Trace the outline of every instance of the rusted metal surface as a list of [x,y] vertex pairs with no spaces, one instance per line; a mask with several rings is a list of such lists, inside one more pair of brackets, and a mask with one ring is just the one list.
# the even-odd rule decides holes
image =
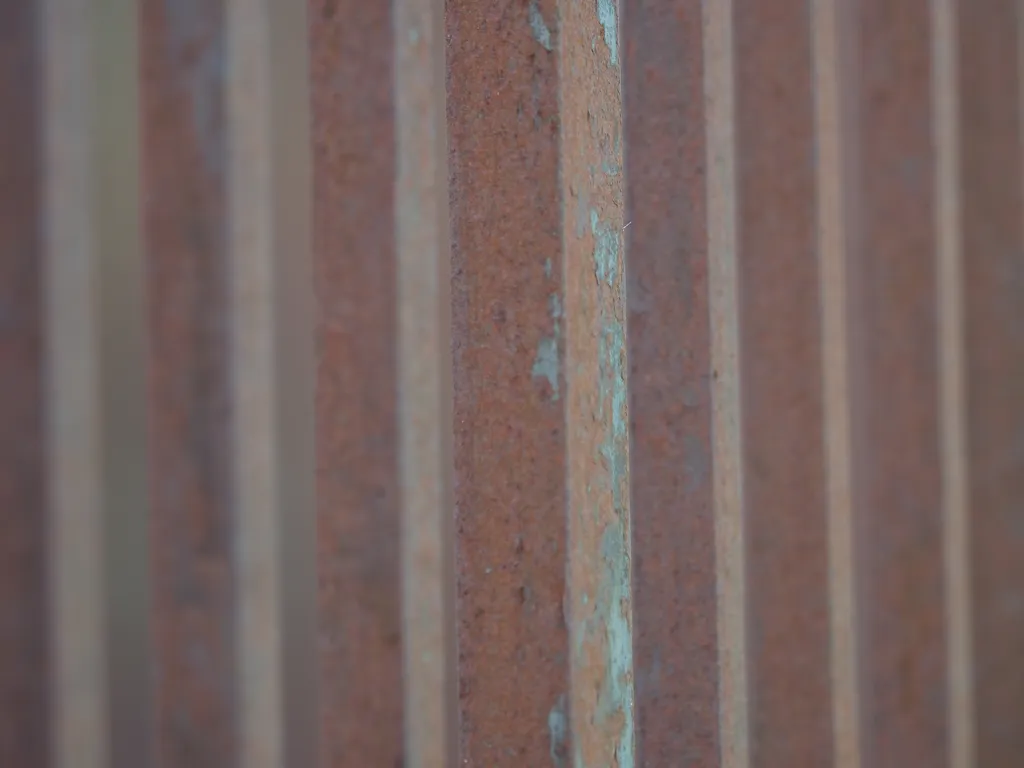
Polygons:
[[776,765],[1014,767],[1024,749],[1024,680],[1015,655],[1024,639],[1020,522],[1024,282],[1024,17],[1013,1],[587,0],[252,3],[147,0],[137,20],[127,0],[0,3],[0,104],[9,118],[0,139],[0,503],[5,523],[0,651],[0,761],[14,765],[493,766],[770,768]]
[[3,532],[0,555],[0,592],[4,613],[0,633],[0,759],[6,765],[46,765],[50,759],[50,724],[49,602],[47,590],[47,554],[45,440],[43,236],[41,224],[44,190],[42,177],[44,76],[37,25],[41,3],[5,2],[0,5],[0,109],[5,116],[0,141],[0,366],[4,372],[0,402],[0,513]]
[[963,357],[966,379],[966,429],[964,453],[967,458],[971,614],[963,618],[973,626],[973,656],[974,712],[959,713],[974,720],[976,766],[1010,766],[1024,754],[1024,673],[1015,659],[1024,645],[1024,517],[1020,514],[1024,490],[1024,253],[1024,197],[1022,193],[1022,158],[1021,5],[1011,2],[980,4],[961,1],[954,4],[957,24],[957,69],[962,245]]
[[375,4],[314,2],[310,11],[314,150],[316,303],[318,316],[317,427],[319,512],[320,624],[324,681],[322,758],[329,765],[454,765],[454,616],[451,611],[450,448],[451,413],[444,77],[443,5],[429,0]]
[[568,605],[571,691],[569,695],[573,766],[634,766],[635,746],[628,431],[628,391],[623,233],[625,227],[622,164],[621,54],[617,3],[601,0],[593,4],[564,3],[559,6],[560,38],[561,169],[566,381],[565,411],[568,508]]
[[399,449],[401,521],[405,765],[411,768],[445,768],[459,763],[456,670],[454,523],[452,516],[453,404],[451,354],[451,286],[447,180],[445,20],[442,0],[396,0],[394,7],[395,99],[396,139],[395,215],[397,269]]
[[559,106],[559,49],[562,34],[556,2],[502,4],[455,1],[447,5],[453,292],[453,339],[455,398],[455,495],[459,597],[458,607],[461,751],[466,765],[571,765],[568,738],[568,644],[563,603],[566,587],[565,284],[559,156],[562,116]]
[[395,171],[392,3],[338,3],[327,0],[310,4],[311,81],[313,114],[314,266],[317,319],[317,457],[319,610],[322,675],[322,760],[327,766],[403,765],[402,646],[400,516],[397,420],[397,301],[394,179]]
[[816,193],[816,147],[812,56],[812,17],[808,3],[783,1],[772,4],[734,0],[736,79],[736,154],[739,235],[737,245],[744,495],[746,534],[751,765],[762,766],[827,765],[833,756],[829,651],[829,612],[826,483]]
[[946,644],[938,387],[935,174],[932,132],[930,9],[928,2],[896,4],[866,0],[858,4],[847,28],[853,52],[845,72],[845,97],[852,101],[850,199],[853,243],[849,250],[854,510],[857,529],[858,637],[860,643],[863,764],[875,766],[940,765],[947,761]]
[[151,539],[153,550],[155,667],[161,683],[156,695],[156,728],[162,766],[233,765],[236,753],[235,702],[237,660],[234,623],[230,620],[235,604],[230,464],[230,379],[227,253],[227,143],[224,114],[225,17],[222,3],[169,3],[160,1],[141,5],[144,177],[146,185],[145,229],[148,266],[150,333],[149,337],[153,516]]
[[706,217],[703,33],[699,1],[650,1],[623,4],[623,124],[627,210],[625,228],[630,371],[630,469],[633,534],[634,657],[638,766],[666,765],[679,760],[694,766],[719,765],[714,535],[711,464],[708,284]]

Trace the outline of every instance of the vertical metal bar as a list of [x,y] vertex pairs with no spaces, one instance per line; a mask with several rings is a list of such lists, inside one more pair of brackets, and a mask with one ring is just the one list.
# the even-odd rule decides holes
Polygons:
[[319,666],[317,660],[317,605],[316,538],[314,324],[312,273],[312,191],[308,4],[268,1],[271,39],[271,106],[274,196],[275,362],[280,471],[277,519],[278,555],[282,564],[281,601],[276,617],[282,628],[284,735],[284,764],[290,768],[313,768],[319,764]]
[[968,491],[964,328],[962,196],[957,10],[956,3],[949,0],[933,0],[931,7],[933,58],[932,77],[936,163],[935,196],[936,214],[938,315],[942,460],[942,489],[946,607],[949,745],[950,765],[954,768],[972,768],[975,764],[975,721],[970,559],[971,540]]
[[140,228],[138,17],[134,0],[98,0],[91,6],[92,74],[93,104],[91,140],[95,163],[89,197],[76,202],[93,209],[95,254],[93,280],[97,290],[98,369],[100,391],[102,508],[104,515],[103,559],[105,568],[106,629],[111,764],[117,768],[149,766],[152,762],[149,594],[147,382],[145,271]]
[[703,6],[705,87],[707,130],[709,305],[711,329],[711,385],[719,659],[719,727],[721,735],[721,760],[723,768],[747,768],[750,764],[750,735],[748,695],[745,543],[738,324],[736,159],[733,18],[733,0],[706,0]]
[[770,5],[748,0],[733,0],[735,99],[736,238],[735,245],[742,440],[742,496],[745,546],[750,760],[756,766],[828,765],[833,759],[834,745],[830,705],[833,696],[829,663],[828,534],[820,283],[816,236],[817,184],[814,132],[814,93],[811,16],[806,0],[780,0]]
[[110,711],[108,707],[108,630],[104,566],[103,419],[101,414],[98,252],[92,201],[96,185],[96,158],[93,151],[96,103],[92,4],[86,0],[49,1],[43,4],[40,34],[46,65],[43,173],[45,252],[48,429],[49,565],[53,671],[52,686],[52,761],[58,767],[106,768],[110,760]]
[[458,764],[454,637],[454,593],[452,507],[452,412],[450,316],[450,257],[448,229],[444,3],[439,0],[396,0],[394,9],[396,156],[396,267],[398,307],[398,391],[404,653],[405,761],[412,768],[443,768]]
[[622,174],[622,110],[618,3],[610,0],[587,4],[560,2],[557,12],[560,25],[559,66],[563,279],[565,295],[565,397],[568,534],[568,608],[571,688],[569,699],[573,765],[635,766],[635,742],[631,528],[629,491],[627,335],[624,278],[623,232],[625,225]]
[[159,764],[165,768],[185,768],[195,765],[236,766],[236,641],[233,617],[235,590],[230,437],[230,366],[228,263],[225,22],[225,2],[140,2],[144,208],[143,217],[148,266],[151,463],[154,674],[160,682],[155,692],[155,730]]
[[861,659],[862,760],[868,766],[937,765],[946,763],[948,723],[942,501],[935,210],[935,159],[933,138],[931,6],[920,0],[897,5],[879,0],[857,0],[850,17],[855,58],[844,70],[844,85],[855,105],[848,126],[855,176],[850,179],[852,235],[849,252],[853,473]]
[[36,2],[1,2],[0,7],[0,112],[3,116],[0,144],[0,384],[0,527],[0,602],[4,610],[0,657],[0,759],[7,764],[46,765],[51,759],[53,693],[52,678],[58,674],[48,640],[54,612],[50,573],[53,541],[47,517],[51,487],[49,441],[50,404],[47,389],[47,335],[45,139],[48,65],[45,60],[45,4]]
[[710,335],[705,168],[704,42],[700,0],[645,0],[622,3],[623,104],[626,204],[624,239],[626,248],[631,442],[630,446],[631,518],[633,529],[634,652],[638,765],[670,765],[680,761],[703,766],[719,765],[717,642],[711,414]]
[[850,22],[837,0],[816,0],[812,8],[817,180],[817,239],[821,310],[822,373],[827,489],[829,587],[830,601],[830,657],[832,692],[831,711],[835,768],[861,768],[861,741],[854,543],[850,406],[850,332],[848,321],[849,222],[847,217],[849,170],[846,146],[848,114],[845,108],[849,94],[841,88],[844,67],[848,62],[844,43],[850,38],[846,30]]
[[966,509],[970,510],[969,522],[952,516],[947,536],[958,537],[963,559],[951,563],[965,568],[957,596],[970,611],[972,648],[957,647],[958,652],[972,652],[973,681],[974,695],[972,705],[976,766],[1009,766],[1024,753],[1024,671],[1018,661],[1024,638],[1024,523],[1020,514],[1024,492],[1024,242],[1022,178],[1022,146],[1019,20],[1020,9],[1015,0],[973,4],[962,0],[955,4],[956,80],[959,96],[957,156],[960,162],[961,287],[963,327],[957,340],[963,346],[966,459]]
[[567,313],[562,226],[563,218],[576,216],[577,201],[564,198],[560,179],[561,121],[559,52],[566,27],[555,0],[511,4],[448,0],[447,13],[451,155],[456,504],[458,547],[459,716],[461,758],[471,764],[503,766],[571,764],[567,615],[566,366],[565,318]]
[[314,252],[317,325],[316,420],[318,514],[319,640],[324,683],[321,688],[322,758],[328,766],[400,765],[404,763],[403,651],[398,434],[396,227],[396,165],[394,3],[321,0],[310,5],[312,114],[314,155]]
[[302,5],[283,6],[263,0],[233,0],[227,5],[229,252],[232,354],[233,470],[237,548],[240,733],[240,764],[248,768],[314,765],[316,757],[315,718],[316,685],[312,613],[314,602],[313,554],[312,359],[310,315],[308,113],[305,67],[307,29]]

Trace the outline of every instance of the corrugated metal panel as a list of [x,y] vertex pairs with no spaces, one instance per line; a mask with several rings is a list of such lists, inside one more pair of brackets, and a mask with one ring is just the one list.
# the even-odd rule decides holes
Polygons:
[[342,2],[54,0],[0,5],[0,357],[0,510],[4,526],[0,628],[0,763],[6,766],[440,766],[1015,767],[1024,753],[1024,679],[1016,655],[1024,639],[1024,450],[1024,180],[1021,8],[1009,0],[777,0],[570,0]]

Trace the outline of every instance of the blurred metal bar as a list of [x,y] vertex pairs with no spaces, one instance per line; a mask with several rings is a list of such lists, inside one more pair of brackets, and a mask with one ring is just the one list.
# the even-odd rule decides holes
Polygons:
[[315,765],[317,677],[315,661],[314,587],[312,362],[309,253],[310,186],[305,13],[302,4],[281,5],[266,0],[230,0],[226,8],[228,187],[233,483],[236,531],[237,604],[239,655],[239,765],[249,768]]
[[45,5],[41,33],[46,54],[47,94],[45,103],[46,249],[50,415],[53,629],[55,718],[54,758],[60,766],[146,766],[151,758],[148,593],[148,517],[144,274],[138,215],[137,37],[134,4],[127,0],[55,1]]
[[454,585],[451,518],[451,361],[443,4],[434,0],[400,0],[379,4],[318,2],[311,6],[316,265],[318,329],[317,418],[321,643],[325,682],[323,689],[323,757],[331,765],[457,765],[456,722]]
[[968,607],[972,645],[960,653],[972,653],[973,680],[969,677],[960,685],[973,685],[973,706],[974,766],[1012,766],[1024,752],[1024,672],[1019,661],[1024,639],[1024,411],[1024,196],[1022,192],[1022,94],[1019,33],[1022,8],[1015,0],[981,3],[958,0],[955,5],[956,33],[956,86],[959,91],[958,123],[960,187],[962,327],[959,343],[963,345],[965,428],[966,491],[965,508],[970,511],[968,531],[963,518],[946,534],[966,538],[969,551],[961,562],[970,572],[961,576],[970,598],[961,597],[961,606]]
[[53,686],[52,762],[59,767],[107,768],[111,757],[111,723],[108,696],[109,631],[104,580],[104,457],[101,382],[98,254],[93,201],[96,189],[95,112],[97,107],[93,61],[94,51],[92,5],[89,1],[44,3],[41,36],[46,54],[46,83],[43,179],[45,202],[46,347],[47,361],[50,565]]
[[396,163],[395,203],[398,355],[397,372],[401,521],[405,763],[410,768],[444,768],[458,764],[452,493],[452,387],[450,261],[447,180],[447,143],[444,3],[440,0],[396,0],[393,13]]
[[51,762],[53,734],[50,716],[58,689],[50,683],[59,674],[48,642],[55,608],[49,567],[52,542],[47,514],[52,488],[52,475],[47,469],[50,420],[47,398],[47,318],[45,252],[46,187],[44,177],[46,143],[44,134],[49,66],[44,66],[44,3],[10,0],[0,3],[0,112],[4,126],[0,130],[0,387],[0,591],[0,755],[0,763],[7,765],[46,765]]
[[962,195],[962,170],[960,150],[960,118],[959,40],[956,3],[949,0],[933,0],[931,7],[933,58],[932,75],[936,174],[935,189],[937,253],[938,324],[942,458],[942,489],[946,607],[948,698],[948,747],[951,768],[972,768],[976,765],[973,644],[970,560],[971,540],[968,492],[965,341],[964,322]]
[[324,680],[321,690],[322,760],[330,766],[402,765],[404,758],[403,653],[399,452],[398,448],[396,178],[394,3],[320,0],[310,4],[313,149],[315,310],[317,326],[316,412],[319,651]]
[[831,672],[833,762],[836,768],[861,768],[861,721],[858,627],[852,483],[852,452],[850,394],[849,264],[851,235],[848,209],[850,154],[848,150],[849,92],[842,88],[843,74],[850,61],[849,6],[837,0],[816,0],[812,7],[817,189],[817,237],[822,355],[822,393],[827,492],[827,518],[830,615],[829,659]]
[[941,765],[948,761],[947,654],[938,349],[938,289],[935,191],[936,169],[933,136],[931,6],[922,0],[898,4],[877,0],[858,0],[848,18],[853,52],[843,69],[843,87],[853,105],[849,116],[848,215],[852,233],[849,247],[852,449],[861,676],[862,760],[868,766]]
[[734,0],[736,101],[737,267],[744,512],[747,585],[747,634],[751,764],[762,768],[830,764],[834,754],[830,657],[829,552],[819,248],[817,235],[818,183],[816,155],[812,17],[806,0],[778,0],[771,5],[749,0]]
[[718,626],[719,721],[722,768],[748,768],[751,764],[747,610],[747,546],[745,529],[739,346],[737,265],[738,228],[734,10],[733,0],[707,0],[703,5],[707,154],[708,278],[709,282],[710,346],[711,427],[714,493]]
[[694,765],[718,766],[719,756],[717,615],[712,462],[709,298],[705,168],[704,31],[700,0],[622,2],[623,104],[626,203],[625,228],[631,427],[630,464],[634,610],[637,765],[670,765],[684,757]]
[[224,2],[143,1],[140,5],[144,231],[148,264],[151,464],[154,671],[161,683],[155,691],[155,734],[159,764],[165,768],[189,768],[194,765],[237,766],[237,637],[232,618],[236,599],[234,563],[235,546],[231,465],[231,353],[228,266],[228,141],[225,118],[226,24]]

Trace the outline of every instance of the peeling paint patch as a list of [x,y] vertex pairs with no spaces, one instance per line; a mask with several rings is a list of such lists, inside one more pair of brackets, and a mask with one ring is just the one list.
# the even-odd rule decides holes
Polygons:
[[553,401],[559,399],[559,359],[557,338],[546,336],[541,339],[538,345],[532,369],[532,377],[545,379],[551,388]]
[[552,319],[554,332],[552,336],[546,336],[541,339],[537,348],[532,369],[533,378],[546,380],[551,388],[553,402],[557,401],[560,395],[559,380],[560,369],[559,342],[561,331],[562,306],[560,296],[556,293],[549,296],[549,314]]
[[596,210],[590,209],[590,222],[591,232],[595,242],[594,260],[595,268],[595,273],[599,281],[605,283],[611,288],[617,276],[617,266],[619,251],[619,232],[612,228],[602,223]]
[[529,6],[529,23],[534,37],[537,42],[549,52],[553,50],[552,39],[551,33],[541,13],[536,0],[532,0]]
[[563,768],[565,764],[568,729],[568,719],[566,709],[566,695],[562,694],[548,714],[547,723],[549,738],[549,751],[553,765],[557,768]]
[[604,39],[609,51],[610,64],[614,67],[618,67],[618,35],[617,0],[597,0],[597,11],[598,19],[603,29]]

